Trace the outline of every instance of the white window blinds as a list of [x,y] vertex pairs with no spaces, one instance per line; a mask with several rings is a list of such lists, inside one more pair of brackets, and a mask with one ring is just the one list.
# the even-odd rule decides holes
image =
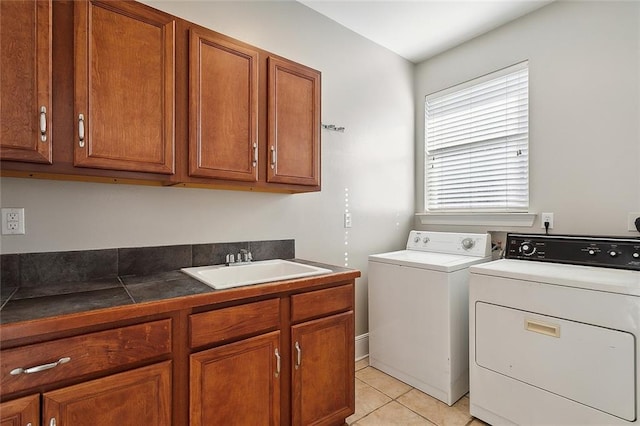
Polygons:
[[528,204],[528,62],[524,62],[474,80],[427,96],[425,103],[425,198],[427,211],[527,211]]

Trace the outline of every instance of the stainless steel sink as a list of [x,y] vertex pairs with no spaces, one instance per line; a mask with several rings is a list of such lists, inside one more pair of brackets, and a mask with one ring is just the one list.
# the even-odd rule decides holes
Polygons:
[[255,284],[269,282],[286,280],[323,274],[332,272],[331,270],[323,268],[281,259],[258,261],[237,265],[228,266],[224,265],[219,265],[185,268],[180,269],[185,273],[202,282],[216,289],[224,289]]

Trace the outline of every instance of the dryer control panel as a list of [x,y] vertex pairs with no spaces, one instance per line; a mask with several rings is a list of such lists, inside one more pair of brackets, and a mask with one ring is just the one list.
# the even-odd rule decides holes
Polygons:
[[640,239],[632,239],[617,237],[599,237],[560,235],[523,234],[507,234],[507,247],[505,253],[506,258],[592,266],[604,267],[633,270],[640,270]]
[[487,257],[491,255],[490,238],[490,234],[459,233],[418,231],[414,230],[410,232],[406,248],[408,250],[413,250],[453,254],[457,254],[481,257]]

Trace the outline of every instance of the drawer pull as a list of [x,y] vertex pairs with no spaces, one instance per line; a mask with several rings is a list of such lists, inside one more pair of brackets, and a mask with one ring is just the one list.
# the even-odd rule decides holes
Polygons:
[[22,368],[17,368],[11,371],[9,375],[31,374],[51,369],[59,365],[67,363],[72,359],[69,357],[63,357],[57,361],[52,363],[45,364],[24,369]]
[[49,422],[49,426],[55,426],[57,425],[55,417],[52,417]]
[[559,338],[560,336],[560,326],[547,324],[527,319],[525,322],[525,329],[529,331],[549,336]]

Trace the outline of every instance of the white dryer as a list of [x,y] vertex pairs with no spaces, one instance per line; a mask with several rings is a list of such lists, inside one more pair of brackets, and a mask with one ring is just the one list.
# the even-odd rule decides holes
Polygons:
[[370,365],[450,405],[467,393],[469,388],[468,365],[468,266],[491,260],[491,243],[489,234],[473,234],[411,231],[407,243],[406,250],[370,255],[368,265],[369,327],[369,361]]
[[639,425],[640,420],[640,239],[627,238],[522,234],[507,234],[506,259],[470,267],[470,411],[473,416],[495,425]]

